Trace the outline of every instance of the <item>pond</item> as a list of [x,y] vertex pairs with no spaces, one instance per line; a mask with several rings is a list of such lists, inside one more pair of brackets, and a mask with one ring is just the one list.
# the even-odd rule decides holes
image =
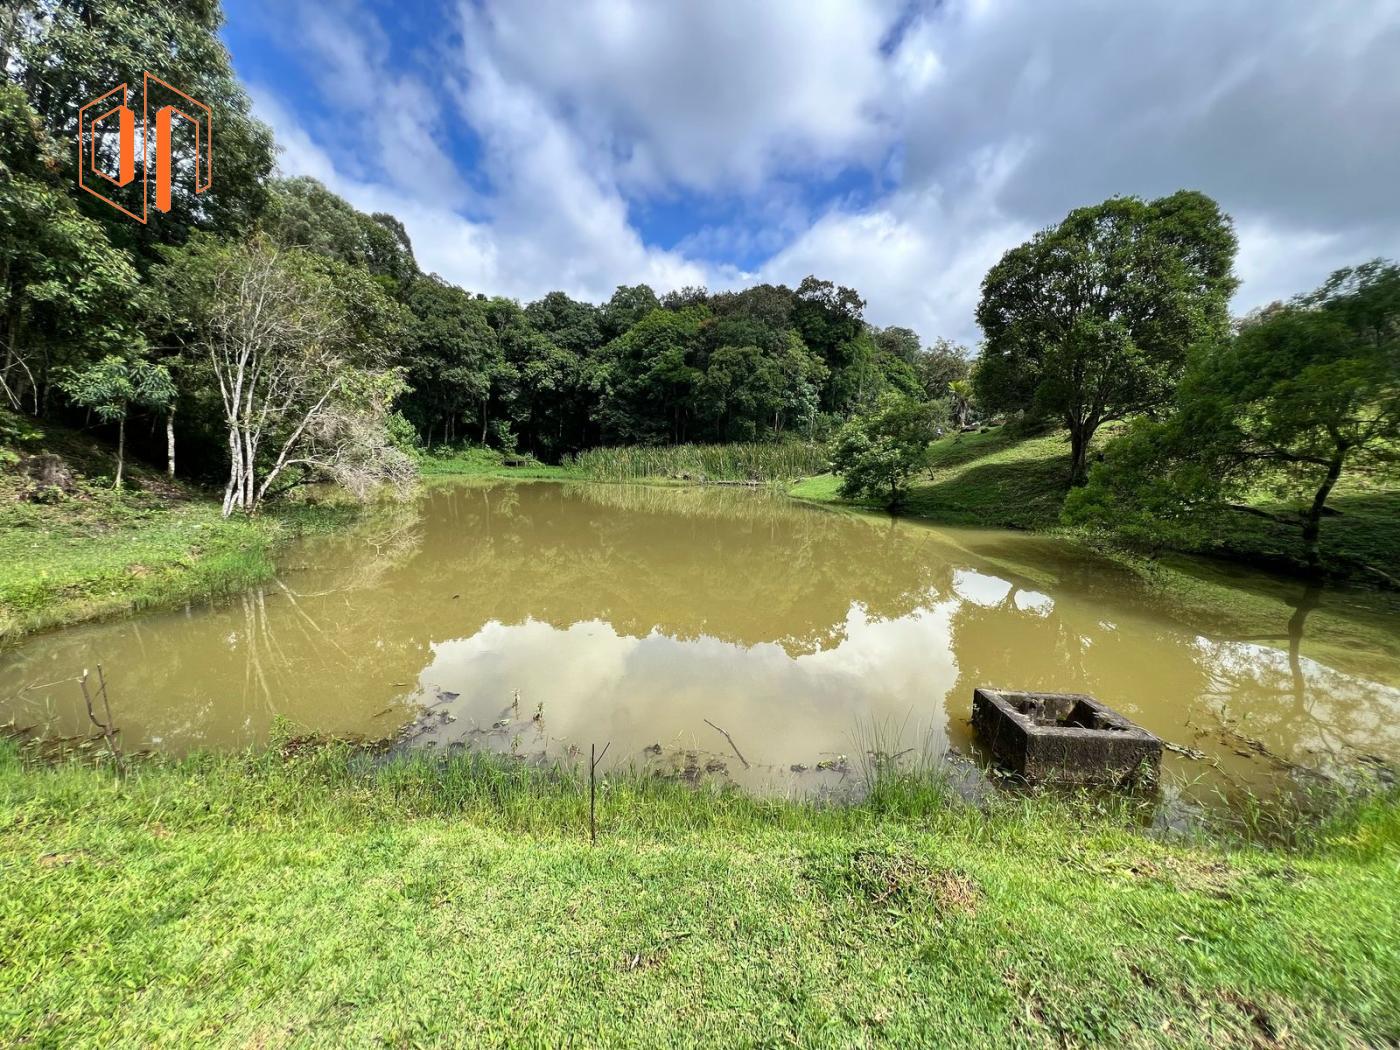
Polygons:
[[101,663],[126,749],[233,749],[263,741],[277,715],[315,731],[394,741],[401,747],[484,749],[531,760],[567,758],[610,743],[607,766],[630,764],[703,782],[730,780],[757,791],[810,796],[857,780],[871,750],[911,763],[970,748],[970,703],[975,686],[1088,692],[1201,759],[1169,754],[1168,766],[1183,774],[1253,780],[1300,764],[1316,768],[1400,760],[1400,621],[1393,608],[1359,612],[1347,593],[1304,594],[1302,584],[1234,570],[1229,585],[1276,613],[1244,639],[1177,608],[1117,564],[1062,541],[1006,531],[946,528],[809,506],[763,490],[499,482],[432,486],[417,502],[377,513],[346,533],[303,540],[288,552],[277,580],[228,599],[42,634],[0,653],[0,718],[57,737],[87,732],[76,675]]

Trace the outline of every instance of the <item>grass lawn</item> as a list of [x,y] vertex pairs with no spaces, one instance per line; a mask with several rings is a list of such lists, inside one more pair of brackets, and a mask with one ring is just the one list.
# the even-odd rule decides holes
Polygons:
[[0,470],[0,642],[31,631],[127,611],[238,590],[272,576],[276,548],[287,539],[305,531],[337,525],[351,517],[345,508],[285,506],[255,518],[221,519],[218,505],[206,492],[169,479],[139,462],[128,462],[126,485],[120,493],[111,488],[111,450],[76,432],[44,424],[42,428],[6,413],[0,420],[0,465],[11,465],[23,457],[43,453],[59,454],[73,471],[74,491],[35,503],[22,498],[30,480],[16,470]]
[[588,845],[586,786],[471,757],[374,767],[341,747],[139,764],[124,783],[86,764],[29,765],[9,743],[0,749],[0,1040],[12,1046],[130,1045],[325,1046],[397,1045],[752,1046],[1370,1046],[1400,1038],[1400,806],[1380,798],[1317,830],[1300,850],[1155,842],[1118,815],[1048,800],[1005,797],[985,811],[949,801],[934,785],[894,786],[846,809],[750,800],[620,775],[601,787],[599,845]]
[[[1059,434],[1023,439],[1013,438],[1004,428],[946,436],[931,445],[928,471],[915,481],[903,514],[953,524],[1049,530],[1058,526],[1060,509],[1067,487],[1069,448],[1067,437]],[[827,474],[803,480],[788,490],[794,497],[825,502],[838,500],[839,477]]]

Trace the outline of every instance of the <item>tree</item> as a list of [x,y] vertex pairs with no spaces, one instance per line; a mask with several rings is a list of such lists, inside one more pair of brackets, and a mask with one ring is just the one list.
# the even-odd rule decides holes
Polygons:
[[125,449],[126,421],[132,407],[164,410],[173,403],[176,391],[168,371],[164,366],[137,358],[125,358],[115,355],[108,355],[84,368],[67,370],[58,385],[74,403],[91,410],[101,421],[118,424],[118,436],[114,488],[121,489],[123,484]]
[[913,368],[924,391],[924,398],[928,400],[940,400],[948,395],[950,384],[971,377],[971,354],[967,347],[942,337],[932,346],[921,352],[913,362]]
[[409,387],[401,399],[404,413],[430,445],[435,433],[449,443],[457,437],[457,425],[471,416],[480,420],[484,443],[492,385],[500,366],[500,350],[495,331],[488,322],[483,301],[433,275],[414,279],[405,302],[411,315],[401,359],[407,370],[406,377]]
[[653,311],[661,307],[661,303],[650,286],[643,284],[632,286],[619,285],[608,302],[601,309],[601,334],[604,341],[613,339],[621,335]]
[[692,394],[701,374],[696,366],[701,324],[706,310],[694,307],[676,313],[657,307],[602,349],[590,380],[599,394],[598,418],[605,438],[648,443],[665,440],[669,435],[673,441],[685,441],[687,419],[693,407]]
[[954,425],[960,428],[966,426],[971,415],[976,401],[975,387],[972,379],[965,378],[952,381],[947,386],[951,406]]
[[360,494],[377,479],[402,484],[412,474],[411,462],[394,447],[387,430],[393,402],[402,389],[401,376],[388,366],[390,349],[403,338],[403,314],[367,272],[299,249],[281,250],[265,237],[238,244],[199,236],[181,249],[169,249],[156,274],[173,329],[187,333],[188,351],[203,362],[213,386],[219,391],[226,426],[230,465],[222,512],[254,512],[287,470],[299,475],[287,485],[325,475]]
[[0,393],[16,410],[27,404],[37,416],[45,410],[50,377],[64,369],[80,369],[106,355],[126,353],[141,340],[135,321],[140,279],[126,252],[113,248],[100,224],[81,215],[57,173],[62,148],[46,131],[18,88],[0,84],[0,269],[0,338],[3,342],[3,358],[0,362]]
[[883,397],[874,413],[852,419],[839,432],[832,446],[832,468],[842,476],[840,494],[847,498],[871,497],[884,499],[890,508],[900,506],[907,494],[909,480],[927,463],[928,446],[935,436],[940,422],[939,406],[894,394]]
[[[1065,513],[1073,520],[1110,522],[1127,515],[1141,533],[1151,527],[1206,530],[1221,514],[1247,512],[1299,529],[1305,562],[1314,575],[1321,569],[1320,530],[1335,486],[1345,469],[1396,463],[1400,452],[1400,265],[1377,260],[1336,272],[1320,289],[1248,320],[1236,336],[1198,347],[1177,395],[1173,414],[1162,423],[1140,423],[1095,467],[1089,487],[1069,500]],[[1266,484],[1295,510],[1282,514],[1241,502]]]
[[890,326],[875,332],[875,341],[882,351],[913,366],[918,360],[923,352],[919,336],[910,328],[898,326]]
[[1170,398],[1185,365],[1188,348],[1199,341],[1221,338],[1228,329],[1227,304],[1237,284],[1232,268],[1237,245],[1231,221],[1210,198],[1197,192],[1182,191],[1152,202],[1125,196],[1071,212],[1061,224],[1008,251],[986,276],[976,317],[986,336],[976,379],[977,398],[989,409],[1054,415],[1068,428],[1071,440],[1071,484],[1080,485],[1085,478],[1088,446],[1101,423],[1160,408]]
[[369,215],[361,212],[313,178],[303,177],[273,180],[270,186],[269,201],[261,225],[282,248],[301,247],[352,265],[362,266],[374,275],[385,278],[393,292],[403,290],[419,273],[407,232],[399,220],[384,213]]
[[21,6],[12,47],[2,68],[24,91],[48,132],[65,144],[60,169],[65,185],[74,183],[77,151],[65,147],[73,140],[80,106],[123,82],[141,88],[143,70],[157,70],[163,79],[207,105],[216,113],[216,177],[210,189],[195,197],[193,180],[178,179],[172,187],[174,205],[169,213],[153,211],[147,224],[135,223],[88,195],[81,195],[80,208],[104,227],[114,245],[132,250],[143,267],[158,256],[156,245],[183,242],[194,228],[233,236],[249,230],[266,201],[266,180],[274,164],[272,130],[252,117],[250,100],[233,73],[229,53],[219,36],[224,17],[218,0],[147,3],[62,0],[33,0]]

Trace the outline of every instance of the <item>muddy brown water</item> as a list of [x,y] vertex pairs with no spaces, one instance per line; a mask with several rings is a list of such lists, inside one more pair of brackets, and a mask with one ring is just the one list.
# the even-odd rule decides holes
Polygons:
[[903,763],[970,749],[970,697],[975,686],[1089,692],[1173,743],[1205,752],[1200,760],[1171,755],[1167,764],[1183,774],[1255,778],[1297,762],[1312,767],[1400,761],[1400,649],[1367,639],[1400,637],[1400,614],[1370,609],[1353,639],[1354,599],[1326,592],[1305,618],[1296,614],[1301,584],[1235,571],[1231,583],[1273,609],[1242,638],[1174,608],[1112,563],[1057,540],[997,530],[944,528],[813,507],[761,491],[505,482],[441,485],[344,533],[302,541],[287,553],[277,580],[233,598],[48,633],[0,652],[0,718],[54,737],[84,733],[87,722],[75,676],[101,663],[126,747],[176,752],[235,748],[264,741],[277,715],[319,732],[396,740],[404,747],[485,749],[530,759],[564,758],[610,742],[608,765],[627,764],[770,792],[812,794],[858,779],[871,750],[901,753]]

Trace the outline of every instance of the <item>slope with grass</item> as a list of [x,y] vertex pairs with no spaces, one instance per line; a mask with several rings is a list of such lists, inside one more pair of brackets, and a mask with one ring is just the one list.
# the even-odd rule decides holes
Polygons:
[[[276,548],[294,534],[339,523],[347,512],[331,508],[289,507],[255,519],[221,519],[218,504],[204,493],[137,462],[128,462],[125,487],[119,492],[111,487],[112,460],[110,449],[76,431],[7,414],[0,416],[0,640],[10,640],[30,631],[161,604],[235,591],[272,576]],[[23,469],[34,456],[57,456],[72,481],[68,489],[37,484]]]
[[[913,486],[903,514],[944,523],[1062,532],[1059,514],[1068,489],[1069,441],[1062,432],[1022,438],[1006,426],[947,436],[931,445],[928,470]],[[1350,471],[1341,478],[1329,503],[1338,512],[1324,520],[1321,540],[1324,559],[1336,576],[1362,575],[1357,567],[1370,564],[1400,579],[1400,479],[1377,472]],[[1239,512],[1210,542],[1188,550],[1254,565],[1302,573],[1306,566],[1298,530],[1254,514]],[[839,477],[821,474],[790,487],[790,493],[799,498],[823,502],[838,502]],[[1265,487],[1250,502],[1261,510],[1284,513]],[[1105,426],[1095,440],[1098,449],[1117,433],[1117,427]]]
[[880,792],[862,805],[832,809],[719,795],[622,774],[602,784],[598,845],[587,843],[587,784],[470,756],[379,765],[344,749],[292,742],[271,753],[138,764],[125,781],[73,761],[27,769],[13,743],[0,748],[0,1041],[8,1045],[411,1045],[756,1046],[946,1045],[1295,1046],[1380,1045],[1400,1035],[1400,812],[1394,800],[1374,800],[1318,829],[1310,845],[1294,851],[1162,843],[1135,830],[1125,813],[1008,796],[984,811],[950,802],[934,782]]

